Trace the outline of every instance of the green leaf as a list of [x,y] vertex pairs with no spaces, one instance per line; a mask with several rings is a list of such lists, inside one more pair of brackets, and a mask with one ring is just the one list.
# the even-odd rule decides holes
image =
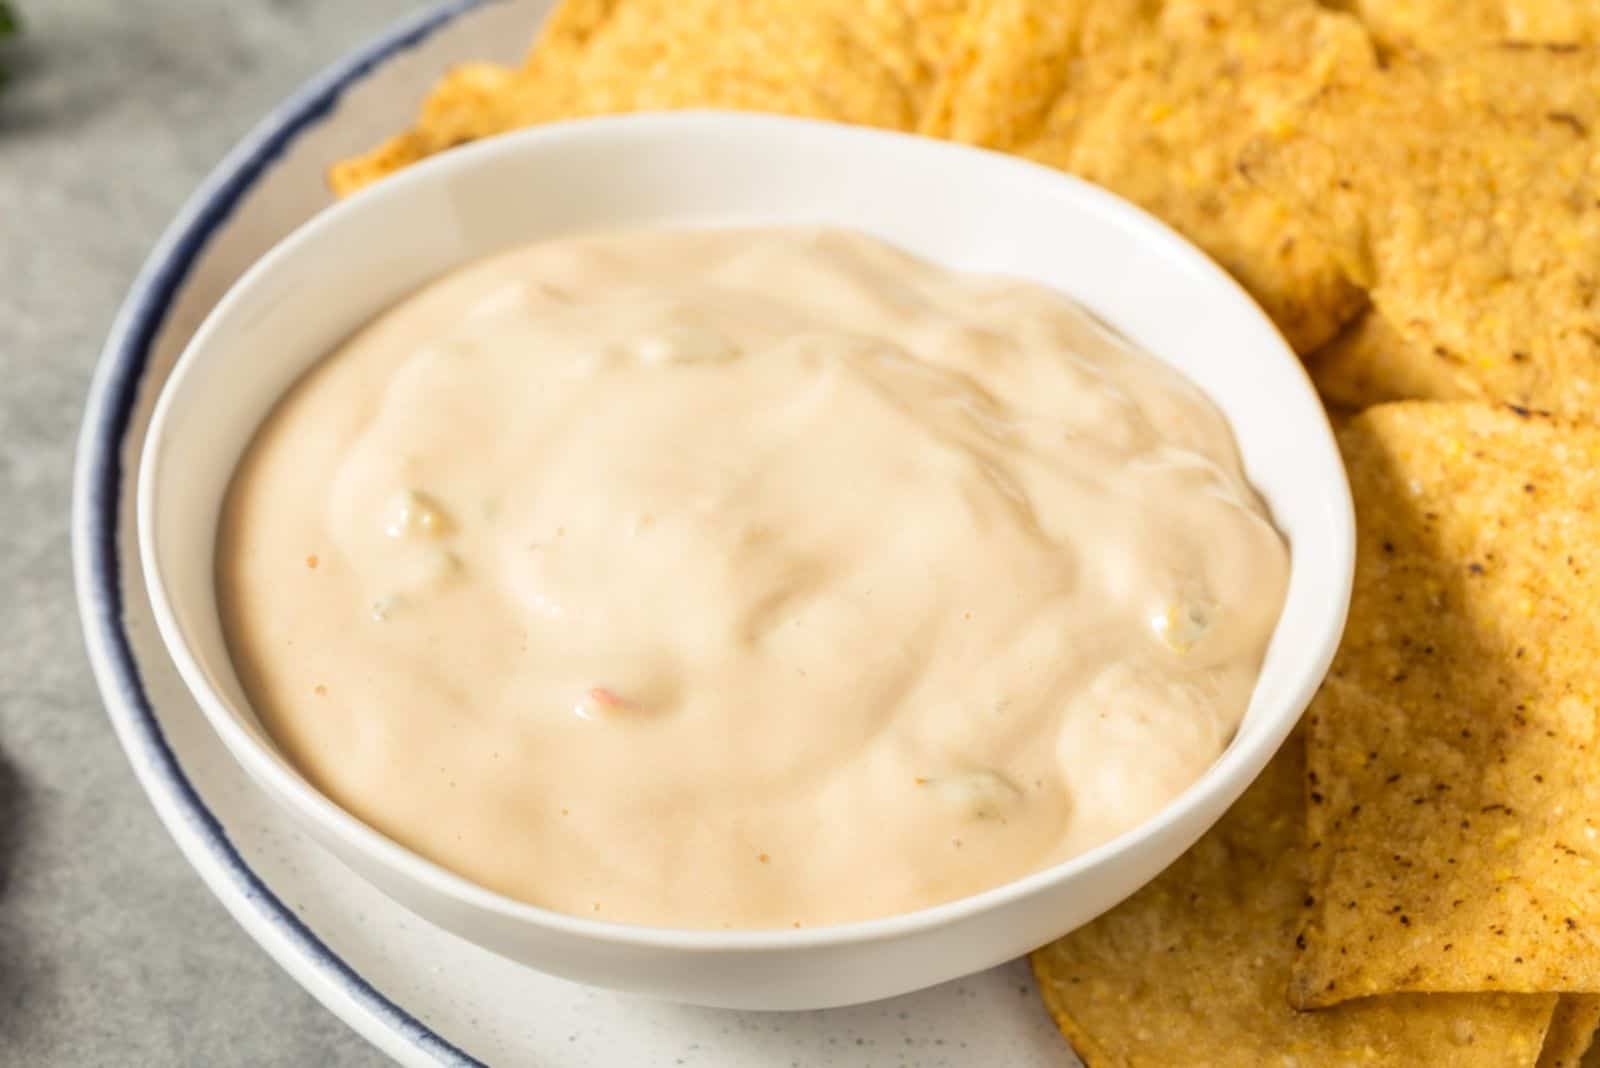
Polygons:
[[[15,11],[8,0],[0,0],[0,42],[20,31],[21,23]],[[0,87],[3,87],[8,79],[5,67],[0,64]]]

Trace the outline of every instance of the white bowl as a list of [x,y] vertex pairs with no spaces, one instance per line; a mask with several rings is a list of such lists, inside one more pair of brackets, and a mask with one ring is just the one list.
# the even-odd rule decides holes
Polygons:
[[[216,306],[183,354],[157,405],[143,458],[137,501],[140,549],[160,632],[181,674],[228,749],[265,792],[357,873],[422,917],[494,952],[565,978],[701,1004],[756,1009],[820,1008],[889,997],[994,966],[1085,923],[1138,889],[1197,839],[1253,780],[1293,727],[1325,673],[1343,628],[1353,571],[1353,513],[1342,464],[1320,404],[1293,354],[1264,315],[1228,275],[1160,223],[1101,189],[1013,158],[905,135],[775,117],[704,112],[598,119],[543,127],[454,150],[321,213],[265,255]],[[1061,289],[1204,388],[1233,424],[1248,473],[1293,547],[1289,593],[1244,723],[1224,755],[1189,789],[1146,824],[1082,856],[972,897],[914,913],[833,927],[778,931],[700,931],[631,926],[554,913],[491,893],[400,847],[320,795],[279,755],[245,700],[224,644],[214,588],[214,548],[222,498],[236,463],[273,404],[304,371],[373,315],[450,268],[508,247],[561,234],[633,226],[827,224],[860,230],[952,267],[1026,277]]]

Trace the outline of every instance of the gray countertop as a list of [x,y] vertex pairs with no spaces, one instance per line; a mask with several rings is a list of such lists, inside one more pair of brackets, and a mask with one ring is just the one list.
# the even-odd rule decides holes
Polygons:
[[309,74],[418,4],[409,0],[15,0],[27,24],[22,39],[0,46],[0,64],[12,72],[0,99],[0,584],[6,598],[0,616],[0,1065],[350,1065],[382,1063],[380,1056],[291,982],[213,900],[158,823],[115,740],[86,664],[72,592],[67,523],[72,453],[91,368],[118,303],[157,235],[201,177],[258,117]]

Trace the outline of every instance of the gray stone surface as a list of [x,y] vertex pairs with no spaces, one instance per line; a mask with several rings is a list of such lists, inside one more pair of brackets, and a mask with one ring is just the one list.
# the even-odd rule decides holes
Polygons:
[[0,49],[12,79],[0,93],[0,662],[0,1065],[362,1065],[382,1058],[280,972],[209,895],[161,828],[114,739],[89,674],[72,598],[67,525],[71,454],[91,367],[118,302],[162,227],[213,162],[271,105],[312,72],[417,4],[411,0],[17,0],[27,23],[25,37]]

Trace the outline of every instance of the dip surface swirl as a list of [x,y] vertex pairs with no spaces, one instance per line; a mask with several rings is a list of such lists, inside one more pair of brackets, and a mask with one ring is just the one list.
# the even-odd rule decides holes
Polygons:
[[466,266],[403,301],[342,345],[287,394],[249,447],[225,503],[216,567],[225,632],[247,696],[282,753],[321,791],[382,833],[471,880],[517,899],[580,916],[677,927],[781,928],[897,915],[999,885],[1084,851],[1142,823],[1206,771],[1240,724],[1285,597],[1290,554],[1243,475],[1228,423],[1194,385],[1106,329],[1064,296],[1033,284],[954,273],[848,231],[776,229],[637,232],[549,241]]

